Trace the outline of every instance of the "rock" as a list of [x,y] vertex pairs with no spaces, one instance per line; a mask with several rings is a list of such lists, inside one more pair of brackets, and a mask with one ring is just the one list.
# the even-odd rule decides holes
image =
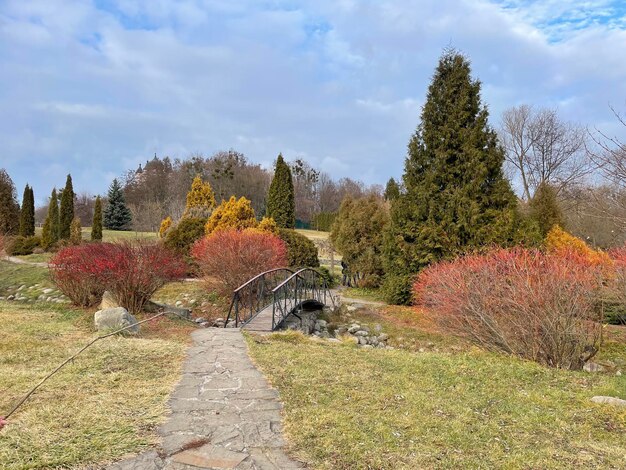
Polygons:
[[13,300],[15,299],[15,295],[9,295],[7,298],[7,300]]
[[363,345],[362,348],[363,349],[373,349],[374,347],[372,345],[366,344],[367,345]]
[[590,373],[597,373],[605,371],[605,369],[602,365],[592,362],[588,362],[583,366],[583,370]]
[[193,305],[196,304],[197,300],[195,299],[191,299],[189,302],[189,304]]
[[[94,320],[97,331],[110,330],[117,330],[133,324],[137,322],[136,318],[132,315],[123,307],[119,307],[115,308],[110,308],[97,311],[94,316]],[[139,325],[136,325],[124,331],[133,334],[137,334],[139,331]]]
[[347,331],[351,334],[353,334],[360,330],[361,329],[360,325],[356,324],[352,324],[348,329]]
[[327,322],[324,320],[323,320],[319,319],[321,320],[316,320],[315,324],[315,328],[318,329],[326,329],[327,327]]
[[199,325],[205,328],[209,327],[211,325],[207,322],[202,322],[200,323],[199,324]]
[[[107,291],[105,291],[102,298],[101,302],[100,307],[101,310],[119,307],[118,303],[113,296],[111,292]],[[46,290],[42,291],[45,293],[48,293]]]
[[368,332],[367,332],[363,330],[359,330],[354,333],[355,336],[358,336],[363,337],[368,336]]
[[379,335],[378,338],[379,341],[383,342],[387,341],[389,337],[388,334],[383,333]]
[[344,326],[340,326],[335,330],[335,334],[338,336],[340,336],[345,334],[348,332],[348,328]]
[[179,307],[183,305],[183,302],[179,300],[178,300],[175,302],[175,306]]
[[378,338],[375,336],[371,336],[373,337],[369,337],[369,344],[374,345],[372,346],[377,346],[379,343]]
[[197,318],[194,321],[199,324],[202,323],[206,322],[207,320],[205,318],[201,317]]
[[19,291],[20,291],[26,288],[28,286],[24,285],[22,285],[16,290]]
[[619,370],[614,374],[617,376],[621,376],[622,374],[621,370]]
[[327,338],[328,343],[329,342],[336,343],[341,343],[341,340],[334,338]]
[[5,297],[4,296],[0,296],[0,300],[5,300]]
[[353,312],[357,310],[357,308],[356,307],[352,305],[348,305],[346,308],[347,311],[349,312]]
[[378,333],[380,333],[382,330],[382,326],[378,323],[374,325],[374,330]]
[[600,404],[607,404],[615,406],[624,407],[626,407],[626,400],[614,397],[604,396],[595,396],[591,398],[592,402]]
[[358,339],[358,344],[361,345],[367,345],[367,338],[363,337],[364,336],[359,336]]
[[46,300],[46,296],[42,294],[43,295],[39,295],[38,298],[39,301],[44,301]]
[[[49,294],[55,291],[54,290],[53,288],[47,288],[42,290],[43,294]],[[105,293],[106,295],[106,292]]]

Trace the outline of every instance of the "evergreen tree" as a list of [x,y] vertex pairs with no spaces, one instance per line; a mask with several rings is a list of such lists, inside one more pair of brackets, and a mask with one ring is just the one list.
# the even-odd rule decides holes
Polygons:
[[71,224],[70,231],[70,242],[74,245],[80,245],[82,241],[82,229],[81,224],[79,218],[74,218]]
[[472,79],[469,61],[455,50],[445,51],[439,62],[429,87],[426,102],[422,109],[421,121],[409,144],[403,179],[404,190],[391,206],[391,222],[385,237],[386,292],[389,300],[398,303],[410,302],[412,277],[429,264],[486,245],[509,243],[514,236],[516,213],[516,200],[508,182],[503,175],[504,153],[498,143],[496,134],[488,123],[488,111],[480,100],[480,81]]
[[102,241],[102,226],[103,222],[102,211],[102,204],[100,196],[97,196],[95,202],[93,219],[92,223],[91,238],[92,241]]
[[59,240],[59,215],[58,198],[56,189],[53,189],[50,199],[47,216],[43,225],[42,238],[42,246],[45,250],[49,248]]
[[558,203],[556,193],[553,187],[543,181],[537,188],[529,204],[530,214],[531,219],[536,222],[543,238],[547,235],[550,230],[556,225],[563,226],[563,218],[561,210]]
[[400,195],[400,188],[394,178],[390,178],[387,183],[385,188],[384,195],[385,200],[390,201],[397,199]]
[[71,233],[71,225],[74,218],[74,194],[71,176],[68,173],[65,187],[61,194],[61,198],[59,220],[59,238],[66,240],[70,239]]
[[13,235],[18,234],[20,225],[20,208],[17,199],[17,195],[15,186],[12,180],[8,174],[4,169],[0,169],[0,235]]
[[183,217],[189,217],[208,218],[216,203],[213,191],[209,183],[204,183],[199,175],[194,178],[191,188],[186,197],[186,205]]
[[279,228],[295,228],[295,201],[294,188],[291,171],[289,167],[284,160],[281,153],[279,154],[276,163],[274,175],[269,188],[266,211],[266,215],[274,219]]
[[125,202],[125,198],[120,184],[117,179],[114,179],[108,191],[108,203],[104,213],[103,221],[106,228],[112,230],[130,230],[130,226],[132,219],[132,215]]
[[22,206],[20,216],[20,223],[19,234],[24,237],[34,236],[35,232],[34,201],[34,194],[32,188],[27,184],[25,187],[22,200]]

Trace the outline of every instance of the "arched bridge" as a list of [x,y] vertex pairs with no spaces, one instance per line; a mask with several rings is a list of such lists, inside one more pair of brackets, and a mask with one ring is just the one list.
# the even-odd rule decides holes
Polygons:
[[295,271],[288,268],[277,268],[260,274],[251,279],[234,291],[233,296],[226,323],[234,321],[236,327],[241,327],[251,331],[275,331],[289,315],[293,314],[297,315],[297,311],[326,306],[335,306],[335,300],[328,287],[325,278],[317,271],[311,268],[306,268]]

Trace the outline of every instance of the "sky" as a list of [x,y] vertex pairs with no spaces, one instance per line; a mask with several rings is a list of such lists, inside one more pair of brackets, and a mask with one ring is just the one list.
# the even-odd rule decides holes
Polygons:
[[377,185],[402,174],[408,141],[417,126],[426,91],[438,59],[445,47],[455,47],[471,59],[473,74],[483,82],[482,96],[491,113],[490,123],[498,128],[503,110],[521,104],[556,108],[562,118],[623,137],[609,106],[626,112],[626,2],[619,0],[321,0],[301,1],[279,0],[0,0],[0,167],[10,172],[20,196],[26,182],[34,187],[36,200],[41,204],[54,186],[61,187],[71,172],[76,192],[104,193],[112,180],[155,155],[184,158],[193,153],[211,154],[232,148],[269,169],[280,151],[289,161],[300,157],[336,178],[349,177]]

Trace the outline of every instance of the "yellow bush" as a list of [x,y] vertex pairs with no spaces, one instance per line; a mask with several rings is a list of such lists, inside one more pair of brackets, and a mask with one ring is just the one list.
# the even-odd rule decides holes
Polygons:
[[278,234],[278,227],[275,221],[272,217],[264,217],[259,223],[257,227],[258,230],[262,232],[266,232],[274,234]]
[[209,218],[205,226],[205,232],[207,235],[219,230],[233,229],[242,230],[250,228],[256,228],[258,224],[250,201],[243,196],[238,200],[233,196],[227,201],[223,201],[213,212]]
[[548,233],[545,240],[545,245],[546,251],[553,253],[557,253],[566,251],[575,253],[583,257],[592,264],[607,265],[611,265],[612,262],[608,254],[600,250],[595,250],[590,247],[582,240],[570,234],[556,224]]
[[165,238],[167,232],[171,227],[173,222],[170,216],[169,216],[162,220],[159,230],[159,237],[161,238]]
[[198,217],[205,218],[209,216],[216,203],[214,194],[209,183],[204,183],[200,176],[196,176],[192,183],[191,188],[186,197],[186,205],[183,217]]

